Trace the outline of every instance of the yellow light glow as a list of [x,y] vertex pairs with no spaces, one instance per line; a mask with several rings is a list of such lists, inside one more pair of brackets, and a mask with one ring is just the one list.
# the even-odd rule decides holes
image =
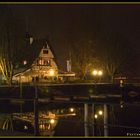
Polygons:
[[41,129],[45,129],[45,126],[42,124],[40,124],[39,127]]
[[94,70],[92,73],[93,75],[97,75],[98,74],[97,70]]
[[123,80],[120,80],[120,84],[123,84]]
[[23,64],[26,65],[27,63],[26,59],[25,61],[24,59]]
[[52,68],[49,72],[50,77],[51,76],[54,76],[55,72]]
[[74,112],[74,108],[70,108],[70,112]]
[[101,71],[102,70],[98,71],[98,75],[100,76],[104,73]]
[[50,121],[51,124],[54,124],[55,122],[54,118],[53,120],[52,118]]
[[26,130],[29,128],[25,125],[24,128]]
[[96,120],[98,117],[98,115],[96,114],[94,116]]
[[121,105],[121,108],[123,108],[123,105]]
[[97,113],[99,113],[99,115],[103,115],[103,111],[101,110]]

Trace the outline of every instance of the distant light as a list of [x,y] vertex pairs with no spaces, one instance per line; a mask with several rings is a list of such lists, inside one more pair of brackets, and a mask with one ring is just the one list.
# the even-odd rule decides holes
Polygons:
[[101,71],[102,70],[98,71],[98,75],[100,76],[104,73]]
[[120,80],[120,84],[123,84],[123,80]]
[[97,70],[94,70],[92,73],[93,75],[97,75],[98,74]]
[[92,73],[94,76],[98,76],[96,75],[101,76],[103,75],[103,72],[100,70],[93,70]]
[[55,72],[52,68],[49,72],[50,77],[51,76],[54,76]]
[[26,59],[25,61],[24,59],[23,64],[26,65],[27,63]]
[[25,125],[24,128],[26,130],[29,128]]
[[70,108],[70,112],[74,112],[74,108]]
[[33,42],[33,37],[30,37],[30,46]]
[[51,124],[54,124],[55,122],[54,118],[53,120],[52,118],[50,121]]
[[98,115],[96,114],[94,116],[96,120],[98,117]]
[[124,106],[124,102],[122,100],[120,103],[120,107],[123,108]]
[[99,113],[99,115],[103,115],[103,111],[101,110],[97,113]]
[[119,107],[123,108],[125,106],[122,105]]

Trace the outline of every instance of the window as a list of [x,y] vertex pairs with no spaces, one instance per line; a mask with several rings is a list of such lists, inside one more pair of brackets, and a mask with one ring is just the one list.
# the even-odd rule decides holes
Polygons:
[[37,61],[37,65],[43,65],[43,60],[42,59],[38,59]]
[[48,54],[48,50],[43,50],[43,54]]
[[39,60],[39,65],[42,65],[42,60]]
[[47,62],[47,66],[51,66],[51,61],[49,59]]
[[51,66],[51,60],[44,60],[44,65],[49,66]]

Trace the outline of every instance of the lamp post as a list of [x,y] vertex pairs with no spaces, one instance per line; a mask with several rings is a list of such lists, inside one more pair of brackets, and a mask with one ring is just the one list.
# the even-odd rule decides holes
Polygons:
[[88,103],[85,103],[84,106],[84,125],[85,137],[89,136],[88,122],[88,114],[89,116],[88,111]]
[[108,136],[108,105],[106,104],[104,104],[104,136]]
[[95,134],[98,135],[98,131],[99,129],[99,134],[101,137],[102,133],[101,128],[102,130],[101,124],[102,124],[101,120],[103,119],[103,115],[104,115],[102,110],[97,110],[99,111],[96,111],[94,116],[95,122]]
[[97,84],[97,78],[100,78],[103,74],[102,70],[94,70],[93,69],[92,74],[95,78],[95,83],[94,81],[95,85],[95,95],[97,91],[96,92]]
[[[101,77],[103,75],[103,71],[101,70],[93,70],[92,73],[93,76],[97,78],[97,77]],[[95,84],[97,82],[95,79]]]
[[39,116],[38,103],[38,91],[37,87],[36,78],[35,79],[35,84],[34,82],[35,90],[34,103],[34,135],[37,136],[39,135]]
[[[19,82],[20,88],[20,98],[21,100],[23,95],[22,90],[23,90],[22,87],[22,75],[20,73],[20,77],[18,78],[20,78]],[[22,113],[22,103],[20,103],[20,113]]]
[[[108,136],[108,108],[107,104],[104,104],[104,136]],[[100,70],[95,70],[91,73],[96,77],[101,77],[103,74],[104,73]],[[96,82],[97,82],[95,79],[95,95],[97,92],[97,85]],[[101,114],[102,114],[101,110],[100,113]],[[94,118],[93,121],[94,123]],[[122,82],[121,83],[122,85]]]
[[[100,77],[104,74],[103,73],[102,70],[94,70],[93,69],[92,74],[95,78]],[[97,116],[94,118],[93,116],[93,129],[92,127],[93,131],[92,129],[93,135],[94,137],[95,133],[95,121],[96,117],[99,117]],[[95,79],[95,88],[94,92],[96,95],[97,91],[97,83],[96,85],[97,81],[96,80],[98,79]],[[95,105],[93,102],[92,107],[92,113],[94,116],[95,111],[94,107],[95,109]],[[101,112],[100,111],[100,113],[101,113]],[[95,113],[95,115],[96,115],[96,114]]]

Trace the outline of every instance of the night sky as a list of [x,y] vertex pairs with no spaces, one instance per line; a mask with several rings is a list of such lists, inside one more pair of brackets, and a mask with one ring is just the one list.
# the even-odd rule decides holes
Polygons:
[[[27,27],[30,34],[35,38],[44,38],[48,39],[51,44],[56,55],[59,63],[61,67],[66,68],[66,60],[68,57],[68,53],[66,52],[71,43],[81,38],[89,38],[93,40],[101,37],[108,36],[108,32],[118,33],[123,39],[128,40],[128,44],[134,49],[136,53],[136,57],[131,61],[140,60],[139,54],[140,50],[139,44],[140,32],[140,5],[128,4],[130,5],[118,4],[120,5],[114,4],[115,5],[107,4],[68,4],[61,4],[27,5],[29,4],[23,5],[16,5],[8,5],[8,7],[12,9],[17,17],[23,18],[26,22],[28,26]],[[139,71],[138,63],[136,69]]]

